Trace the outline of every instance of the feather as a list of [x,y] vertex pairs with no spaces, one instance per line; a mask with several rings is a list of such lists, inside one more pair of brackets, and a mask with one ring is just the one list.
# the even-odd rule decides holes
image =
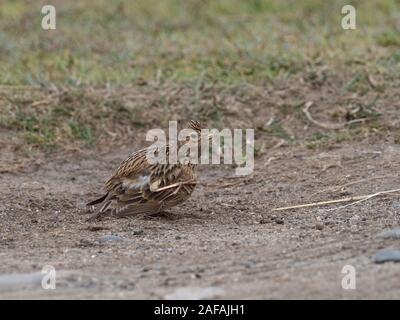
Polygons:
[[101,203],[107,198],[108,194],[107,192],[106,194],[97,199],[86,204],[86,206],[90,206],[95,205]]
[[124,216],[135,215],[144,215],[156,213],[160,211],[161,207],[160,205],[156,203],[152,203],[148,202],[149,203],[140,204],[128,205],[117,209],[114,214],[115,215],[120,217]]

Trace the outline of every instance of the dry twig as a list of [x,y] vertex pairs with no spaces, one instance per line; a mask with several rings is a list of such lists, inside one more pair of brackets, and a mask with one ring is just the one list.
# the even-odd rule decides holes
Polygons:
[[362,202],[381,195],[388,194],[392,194],[398,192],[400,192],[400,189],[393,189],[391,190],[381,191],[373,194],[351,197],[340,199],[330,200],[312,203],[296,205],[292,206],[276,208],[271,211],[282,211],[292,209],[303,208],[308,207],[312,207],[331,204],[347,202],[354,201],[351,203],[341,207],[335,208],[332,210],[340,209]]

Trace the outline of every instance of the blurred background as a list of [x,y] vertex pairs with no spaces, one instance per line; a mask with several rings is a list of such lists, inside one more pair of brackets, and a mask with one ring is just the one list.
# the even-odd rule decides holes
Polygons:
[[[269,138],[272,145],[282,140],[287,144],[303,143],[312,147],[356,137],[383,134],[392,129],[393,140],[399,138],[394,132],[397,123],[384,118],[383,111],[398,106],[398,94],[400,59],[400,6],[398,1],[335,1],[221,0],[155,1],[151,0],[123,1],[34,1],[2,0],[0,6],[0,128],[3,137],[0,141],[0,147],[28,156],[32,153],[99,146],[105,148],[130,142],[145,128],[168,125],[166,120],[197,118],[212,126],[255,127],[257,139]],[[313,109],[323,120],[336,122],[363,119],[357,126],[334,132],[323,127],[303,129],[310,124],[301,110],[308,101],[314,102]],[[356,30],[343,30],[341,26],[341,9],[347,3],[356,7]],[[41,9],[47,3],[56,7],[56,30],[43,30]],[[257,146],[260,153],[270,142],[265,141]]]
[[[215,298],[399,298],[399,265],[384,262],[399,260],[399,250],[379,250],[397,247],[400,222],[398,192],[400,160],[400,1],[390,0],[329,1],[315,0],[136,0],[132,1],[90,0],[73,1],[49,0],[38,1],[0,0],[0,199],[0,297],[62,298]],[[100,195],[104,182],[127,155],[145,145],[145,135],[148,129],[168,126],[168,120],[200,119],[207,128],[255,129],[255,170],[251,176],[233,177],[233,166],[200,167],[199,182],[193,197],[164,216],[152,219],[116,219],[108,216],[92,225],[86,222],[86,202]],[[349,207],[346,201],[328,207],[316,206],[295,210],[273,211],[274,208],[373,194],[364,201]],[[46,263],[57,269],[57,290],[42,290],[37,274]],[[342,290],[342,267],[349,264],[357,269],[357,290]],[[42,6],[50,4],[56,8],[56,30],[42,30]],[[356,8],[356,30],[342,30],[342,7],[349,4]],[[28,278],[34,290],[3,290],[5,285],[25,285]],[[378,194],[384,190],[396,190],[390,194]]]

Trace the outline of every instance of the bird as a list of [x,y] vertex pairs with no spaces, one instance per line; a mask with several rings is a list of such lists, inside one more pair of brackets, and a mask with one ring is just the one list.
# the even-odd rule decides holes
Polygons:
[[[152,146],[134,152],[120,164],[111,177],[105,184],[105,193],[99,198],[88,203],[87,206],[101,205],[101,207],[90,216],[88,221],[94,221],[101,216],[107,213],[119,217],[137,215],[155,215],[185,202],[192,194],[197,183],[197,164],[192,161],[176,161],[176,163],[168,163],[168,157],[171,146],[165,143],[166,163],[150,163],[147,158],[148,152],[154,152],[155,149],[150,149]],[[196,146],[200,147],[201,134],[202,126],[199,121],[194,120],[190,120],[185,127],[193,132],[187,137],[185,141],[180,142],[180,146],[186,145],[186,147]],[[211,139],[211,135],[208,135],[208,139]],[[161,150],[157,149],[156,153]]]

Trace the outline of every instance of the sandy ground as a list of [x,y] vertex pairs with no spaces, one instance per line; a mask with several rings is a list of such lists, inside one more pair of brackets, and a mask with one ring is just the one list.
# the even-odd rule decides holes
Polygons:
[[[232,179],[234,168],[218,166],[200,168],[201,183],[189,201],[170,211],[169,215],[152,218],[119,218],[107,217],[95,223],[86,222],[85,202],[101,193],[102,185],[118,163],[131,152],[125,149],[105,154],[77,154],[59,155],[28,167],[19,172],[0,174],[0,299],[19,298],[135,298],[167,299],[172,298],[236,298],[242,299],[297,298],[400,298],[400,272],[400,264],[393,263],[375,264],[372,258],[377,251],[386,248],[399,248],[400,240],[381,237],[379,233],[400,226],[400,200],[398,195],[381,196],[352,206],[337,209],[344,204],[276,212],[271,209],[281,206],[334,199],[399,188],[400,149],[398,145],[387,144],[371,145],[364,143],[343,146],[326,151],[284,147],[272,150],[266,156],[257,159],[254,175],[243,178]],[[40,271],[44,265],[53,265],[57,273],[56,290],[42,290]],[[342,268],[346,265],[353,265],[356,271],[356,290],[342,289]],[[120,237],[110,241],[103,241],[108,234]]]

